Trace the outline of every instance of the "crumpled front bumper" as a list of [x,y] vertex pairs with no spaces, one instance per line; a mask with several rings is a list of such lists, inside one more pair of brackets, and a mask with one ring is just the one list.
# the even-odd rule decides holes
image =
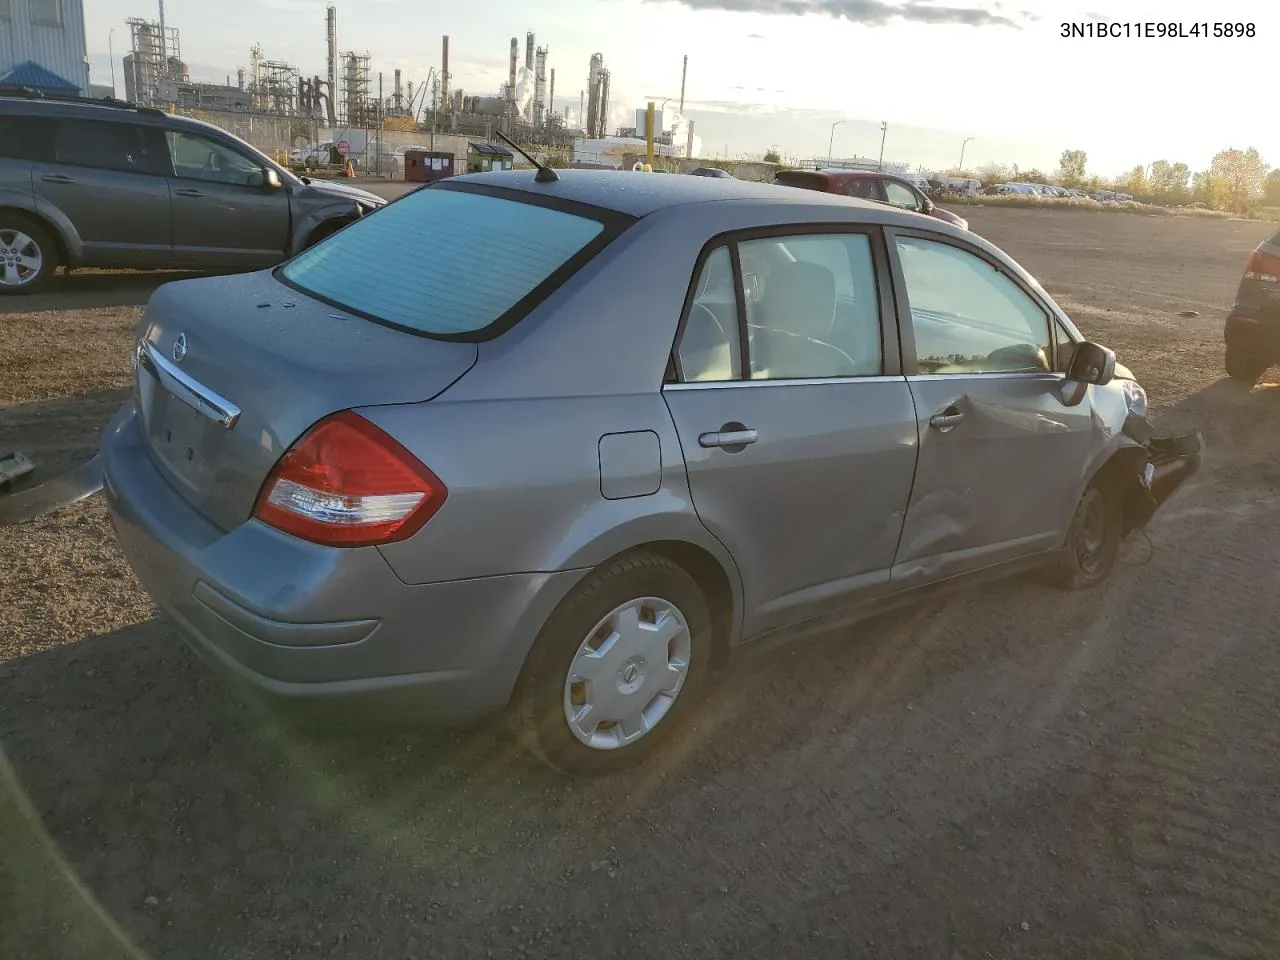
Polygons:
[[1140,445],[1146,457],[1135,458],[1139,473],[1136,484],[1129,488],[1125,505],[1126,532],[1145,528],[1156,512],[1202,465],[1205,445],[1201,432],[1168,437],[1155,437],[1152,425],[1144,418],[1131,413],[1124,424],[1124,433]]

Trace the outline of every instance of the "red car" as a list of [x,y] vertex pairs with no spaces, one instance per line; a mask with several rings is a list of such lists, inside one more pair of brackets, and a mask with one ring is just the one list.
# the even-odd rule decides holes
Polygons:
[[1280,359],[1280,230],[1258,244],[1247,260],[1234,303],[1225,322],[1224,337],[1226,344],[1225,366],[1229,377],[1253,385],[1269,367]]
[[925,214],[968,230],[968,224],[965,219],[947,210],[940,208],[912,183],[894,175],[874,171],[852,170],[785,170],[778,172],[773,180],[774,184],[839,194],[886,203]]

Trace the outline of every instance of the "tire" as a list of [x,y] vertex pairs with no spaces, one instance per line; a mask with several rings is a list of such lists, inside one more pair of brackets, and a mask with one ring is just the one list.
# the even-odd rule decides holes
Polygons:
[[46,286],[58,267],[57,246],[48,230],[37,222],[21,214],[0,210],[0,295],[18,295],[34,293]]
[[1072,518],[1064,549],[1060,551],[1047,571],[1051,582],[1066,589],[1087,589],[1105,581],[1114,569],[1122,537],[1122,504],[1119,498],[1097,483],[1091,483],[1084,492]]
[[1226,349],[1225,362],[1226,372],[1230,378],[1250,386],[1254,385],[1270,365],[1269,358],[1257,356],[1240,345],[1228,345]]
[[[712,622],[706,599],[694,579],[681,567],[659,554],[642,550],[616,559],[590,573],[551,615],[530,652],[513,697],[511,720],[519,741],[544,763],[567,774],[591,776],[607,774],[634,765],[663,745],[695,709],[710,672],[712,656]],[[612,629],[626,610],[635,610],[640,622],[629,632]],[[681,679],[666,671],[670,664],[685,664]],[[570,725],[571,712],[581,717],[577,733]],[[599,675],[590,661],[599,658]]]

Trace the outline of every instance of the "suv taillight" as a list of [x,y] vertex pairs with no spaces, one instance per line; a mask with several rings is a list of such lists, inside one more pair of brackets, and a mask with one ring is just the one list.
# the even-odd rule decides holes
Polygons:
[[1259,250],[1254,250],[1251,254],[1246,264],[1243,279],[1248,280],[1256,280],[1269,283],[1280,283],[1280,257],[1265,253]]
[[447,488],[425,465],[385,432],[352,411],[343,411],[319,421],[286,452],[266,480],[253,513],[257,519],[289,534],[323,545],[349,547],[390,543],[410,537],[436,513],[447,497]]

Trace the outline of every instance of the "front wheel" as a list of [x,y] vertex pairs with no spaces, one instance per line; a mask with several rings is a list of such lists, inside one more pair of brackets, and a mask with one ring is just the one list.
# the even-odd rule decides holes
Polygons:
[[1083,589],[1097,585],[1109,577],[1114,568],[1122,537],[1123,512],[1120,500],[1096,483],[1091,483],[1082,495],[1070,525],[1064,549],[1056,557],[1048,572],[1051,580],[1056,584],[1067,589]]
[[1256,383],[1261,376],[1270,365],[1268,358],[1260,358],[1254,353],[1238,345],[1227,345],[1225,359],[1225,366],[1228,377],[1251,386]]
[[58,259],[55,245],[50,235],[41,225],[20,215],[0,211],[0,295],[34,293],[45,285],[56,270]]
[[521,742],[545,763],[566,773],[592,775],[609,773],[634,764],[668,740],[695,706],[711,666],[711,616],[701,589],[688,573],[664,556],[645,551],[618,558],[587,576],[548,620],[532,650],[516,689],[512,719]]

